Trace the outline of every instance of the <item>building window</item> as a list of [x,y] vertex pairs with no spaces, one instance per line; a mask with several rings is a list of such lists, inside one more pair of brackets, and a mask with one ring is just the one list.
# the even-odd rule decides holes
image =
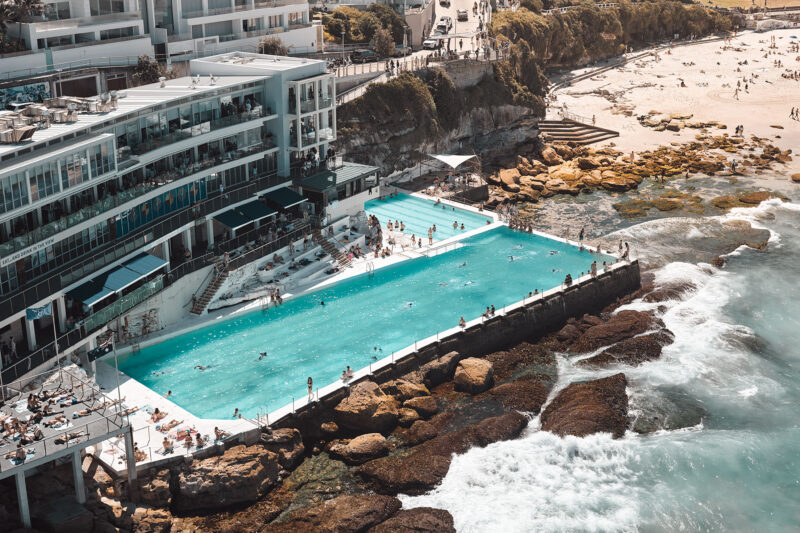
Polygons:
[[6,294],[17,289],[19,285],[16,272],[16,264],[11,264],[7,266],[0,268],[0,294]]
[[70,9],[69,2],[57,2],[50,4],[45,4],[44,9],[44,15],[48,21],[71,19],[70,14]]
[[88,161],[85,154],[72,154],[60,160],[62,186],[62,190],[81,184],[89,179],[89,172]]
[[273,28],[280,27],[282,26],[281,17],[281,15],[274,15],[268,17],[269,28]]
[[4,177],[0,181],[0,213],[4,213],[28,204],[28,191],[24,172],[16,174]]
[[100,40],[104,40],[128,37],[134,36],[138,35],[138,27],[134,26],[126,27],[107,30],[102,30],[100,33]]
[[104,15],[118,13],[122,13],[125,11],[124,6],[124,0],[90,0],[90,14],[93,16]]
[[288,14],[288,19],[289,17],[288,24],[291,25],[302,24],[303,22],[303,12],[293,12]]
[[31,201],[34,202],[38,200],[49,196],[59,192],[58,175],[58,170],[55,162],[50,162],[33,168],[29,171],[30,175],[29,180],[31,195]]

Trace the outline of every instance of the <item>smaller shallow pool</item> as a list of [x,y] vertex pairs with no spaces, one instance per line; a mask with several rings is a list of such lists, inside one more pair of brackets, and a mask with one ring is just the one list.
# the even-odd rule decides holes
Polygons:
[[[441,241],[481,227],[494,221],[491,217],[443,204],[437,204],[433,201],[404,194],[399,194],[394,198],[382,200],[371,200],[365,204],[365,211],[369,214],[377,216],[384,230],[389,220],[405,223],[405,234],[420,237],[427,237],[428,228],[436,225],[436,231],[433,236],[436,241]],[[460,230],[463,223],[465,230]],[[452,226],[457,223],[457,229]]]

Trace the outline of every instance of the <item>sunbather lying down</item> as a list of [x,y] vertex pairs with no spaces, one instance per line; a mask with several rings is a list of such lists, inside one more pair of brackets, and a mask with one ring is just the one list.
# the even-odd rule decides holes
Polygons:
[[153,413],[149,421],[153,423],[157,422],[165,418],[168,414],[168,412],[162,412],[157,408],[156,408]]
[[125,409],[122,411],[120,411],[119,415],[123,416],[127,416],[136,412],[139,410],[139,406],[135,406],[130,408]]
[[160,431],[164,433],[168,432],[180,424],[184,422],[173,419],[167,424],[161,426],[157,428]]
[[84,431],[79,431],[77,432],[72,432],[68,434],[57,437],[54,441],[57,444],[64,444],[72,440],[78,439],[79,437],[84,436]]

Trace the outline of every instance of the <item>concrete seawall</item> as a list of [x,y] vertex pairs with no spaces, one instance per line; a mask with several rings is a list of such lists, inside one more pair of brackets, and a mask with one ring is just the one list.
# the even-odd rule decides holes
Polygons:
[[[399,377],[442,355],[455,351],[462,357],[481,356],[551,333],[561,328],[569,318],[598,312],[618,299],[639,289],[641,285],[640,271],[638,260],[625,264],[618,264],[595,278],[585,276],[569,287],[551,291],[508,307],[506,312],[446,336],[420,347],[384,366],[369,373],[356,372],[357,379],[350,381],[350,386],[365,380],[374,381],[379,384]],[[349,394],[349,387],[339,387],[327,394],[319,395],[317,401],[303,404],[295,410],[269,422],[273,428],[298,427],[309,423],[317,412],[334,407]]]

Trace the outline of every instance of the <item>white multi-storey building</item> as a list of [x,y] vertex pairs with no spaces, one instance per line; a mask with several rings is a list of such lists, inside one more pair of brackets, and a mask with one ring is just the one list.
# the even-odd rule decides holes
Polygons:
[[[48,352],[35,351],[52,342],[54,326],[62,336],[58,348],[62,351],[89,343],[108,322],[167,285],[200,268],[210,268],[212,258],[256,239],[251,234],[264,224],[277,224],[277,234],[288,238],[307,229],[309,207],[298,193],[288,188],[294,178],[308,178],[326,170],[330,142],[336,138],[335,81],[322,61],[232,52],[190,62],[192,75],[93,98],[57,97],[19,112],[0,111],[0,340],[5,344],[3,378],[6,383],[48,358]],[[30,350],[36,357],[26,360],[25,368],[8,367],[12,336],[18,358]],[[26,309],[53,305],[53,316],[26,321]],[[266,255],[271,244],[258,235]]]
[[317,51],[322,39],[321,28],[311,24],[308,3],[302,0],[44,0],[44,13],[20,24],[9,24],[8,38],[21,40],[29,50],[0,56],[0,82],[83,67],[126,66],[135,65],[139,55],[146,55],[166,61],[184,61],[232,50],[257,51],[258,44],[265,36],[276,35],[289,48],[290,54],[303,54]]

